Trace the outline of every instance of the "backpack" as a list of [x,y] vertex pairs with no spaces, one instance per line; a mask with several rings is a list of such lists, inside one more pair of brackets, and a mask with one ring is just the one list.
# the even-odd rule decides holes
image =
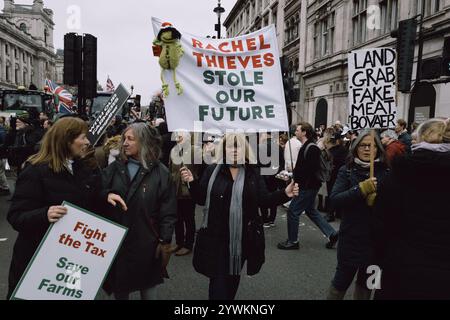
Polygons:
[[[317,171],[315,175],[318,180],[322,182],[329,182],[331,178],[331,174],[333,165],[332,160],[329,154],[326,150],[320,150],[320,156],[319,160],[320,162],[320,167],[318,171]],[[306,147],[306,149],[304,155],[305,159],[310,147],[314,145],[318,148],[319,148],[316,144],[312,143]]]

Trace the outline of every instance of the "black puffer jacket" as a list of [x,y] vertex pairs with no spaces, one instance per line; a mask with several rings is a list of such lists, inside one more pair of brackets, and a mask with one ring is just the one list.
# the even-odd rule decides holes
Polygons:
[[19,234],[15,244],[9,275],[9,296],[16,286],[37,248],[50,225],[47,217],[48,207],[61,205],[65,201],[72,203],[80,207],[98,213],[97,197],[101,187],[101,178],[99,170],[91,170],[82,162],[73,163],[74,176],[66,171],[59,173],[55,173],[46,165],[29,166],[22,172],[17,181],[16,188],[8,214],[8,221]]
[[[194,259],[199,267],[197,271],[208,277],[229,275],[229,214],[233,184],[233,180],[228,166],[223,165],[218,174],[212,188],[208,220],[208,224],[205,235],[210,241],[201,243],[197,242],[194,251]],[[249,228],[257,228],[259,233],[263,236],[262,219],[259,213],[258,207],[271,207],[286,203],[289,199],[283,190],[272,193],[268,192],[264,181],[257,167],[246,166],[243,200],[243,231],[242,236],[243,262],[247,260],[247,269],[249,276],[258,273],[264,261],[264,247],[253,248],[249,237],[254,232],[250,232]],[[205,205],[209,180],[217,165],[207,167],[200,181],[195,181],[189,185],[191,194],[198,205]]]
[[437,153],[429,151],[417,151],[412,155],[394,162],[391,174],[380,187],[375,210],[375,233],[376,263],[383,269],[381,288],[376,297],[380,299],[450,299],[450,255],[448,246],[450,242],[450,203],[449,199],[450,191],[449,183],[450,179],[450,153]]
[[121,196],[126,202],[129,211],[124,212],[119,208],[110,207],[105,211],[109,213],[107,217],[128,228],[128,232],[109,274],[104,287],[107,292],[121,293],[137,291],[150,288],[163,282],[163,275],[160,260],[155,257],[156,248],[159,242],[158,237],[167,243],[171,243],[177,212],[176,191],[168,169],[160,163],[154,163],[148,170],[141,167],[131,182],[126,163],[121,161],[116,161],[104,170],[103,179],[104,189],[101,198],[106,199],[108,194],[112,192]]

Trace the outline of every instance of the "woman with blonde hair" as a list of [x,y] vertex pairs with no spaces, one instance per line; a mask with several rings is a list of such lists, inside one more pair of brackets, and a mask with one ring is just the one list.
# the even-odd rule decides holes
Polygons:
[[450,257],[447,246],[450,242],[450,210],[448,181],[450,181],[450,120],[432,119],[421,124],[417,130],[417,143],[412,146],[412,154],[394,163],[390,175],[380,186],[375,208],[374,220],[376,263],[381,268],[381,290],[377,291],[376,299],[409,299],[450,299]]
[[299,189],[293,182],[285,190],[269,193],[258,168],[254,165],[256,160],[249,144],[244,135],[238,134],[227,134],[221,143],[217,151],[219,160],[217,164],[208,167],[200,180],[194,180],[193,174],[186,168],[181,169],[183,182],[189,183],[191,195],[198,205],[204,205],[204,219],[195,244],[193,265],[196,271],[210,278],[209,293],[210,300],[234,300],[240,281],[241,271],[245,262],[247,262],[247,274],[254,275],[259,272],[265,260],[264,252],[265,248],[263,222],[258,210],[260,206],[269,207],[287,202],[291,198],[298,195]]
[[56,223],[67,213],[67,209],[60,205],[65,201],[72,203],[87,210],[96,211],[95,198],[100,191],[101,185],[100,171],[91,157],[87,157],[89,142],[87,138],[88,127],[83,120],[71,117],[62,119],[49,129],[43,140],[39,153],[28,159],[28,164],[17,180],[16,188],[8,214],[8,221],[19,234],[15,244],[9,275],[9,286],[8,297],[10,297],[50,224]]

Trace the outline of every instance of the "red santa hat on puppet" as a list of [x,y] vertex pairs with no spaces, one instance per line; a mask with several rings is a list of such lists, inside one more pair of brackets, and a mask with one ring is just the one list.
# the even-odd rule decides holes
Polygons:
[[168,22],[163,22],[157,38],[160,42],[162,33],[169,31],[172,31],[173,34],[173,38],[177,39],[181,39],[181,34],[178,30],[174,28],[172,24]]

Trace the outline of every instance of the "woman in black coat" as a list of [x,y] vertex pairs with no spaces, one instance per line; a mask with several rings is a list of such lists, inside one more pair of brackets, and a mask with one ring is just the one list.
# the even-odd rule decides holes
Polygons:
[[97,166],[85,157],[89,142],[86,137],[88,128],[84,121],[74,118],[66,118],[59,121],[52,127],[44,138],[40,152],[29,159],[30,164],[19,176],[8,214],[8,221],[19,234],[15,244],[9,275],[9,282],[8,299],[17,285],[32,257],[43,238],[51,223],[55,223],[66,214],[67,209],[60,206],[65,200],[87,210],[96,211],[95,198],[100,190],[100,172]]
[[372,209],[376,195],[378,182],[382,181],[387,171],[386,167],[383,162],[383,147],[377,135],[375,139],[376,158],[375,163],[375,178],[370,179],[370,146],[373,141],[369,130],[362,132],[352,145],[351,150],[352,157],[348,164],[340,169],[330,199],[335,208],[342,211],[342,221],[340,227],[338,249],[338,263],[336,272],[329,292],[328,299],[343,299],[355,276],[357,275],[354,296],[354,300],[361,300],[370,299],[371,291],[366,284],[369,275],[366,270],[373,263],[373,251],[370,232],[371,224]]
[[101,198],[108,198],[109,203],[116,207],[111,207],[105,212],[110,212],[109,218],[128,228],[128,232],[105,283],[104,289],[109,293],[114,293],[116,300],[127,300],[131,292],[140,291],[142,300],[156,300],[156,286],[163,283],[163,277],[167,276],[165,271],[170,253],[170,246],[175,225],[177,212],[176,203],[176,192],[168,169],[158,161],[160,154],[160,137],[156,129],[151,128],[144,123],[136,123],[126,128],[122,136],[121,151],[121,159],[115,162],[104,170],[103,181],[104,192]]
[[192,173],[187,168],[182,169],[182,178],[184,182],[189,183],[191,194],[198,205],[205,205],[203,226],[198,234],[194,252],[194,267],[196,271],[210,278],[209,293],[210,300],[233,300],[237,292],[243,265],[247,260],[247,273],[252,276],[259,272],[265,260],[264,253],[265,248],[264,239],[263,222],[258,210],[260,206],[269,207],[286,203],[291,198],[298,195],[298,187],[291,183],[285,190],[269,193],[257,167],[248,164],[252,159],[250,148],[245,136],[231,134],[226,136],[218,150],[220,163],[207,168],[200,181],[194,180]]
[[376,294],[375,299],[403,300],[420,299],[450,299],[450,255],[448,249],[450,241],[450,204],[449,200],[450,162],[450,123],[435,119],[423,123],[418,130],[418,143],[412,146],[412,155],[394,161],[391,173],[380,187],[375,209],[375,233],[376,263],[382,271],[381,288]]

